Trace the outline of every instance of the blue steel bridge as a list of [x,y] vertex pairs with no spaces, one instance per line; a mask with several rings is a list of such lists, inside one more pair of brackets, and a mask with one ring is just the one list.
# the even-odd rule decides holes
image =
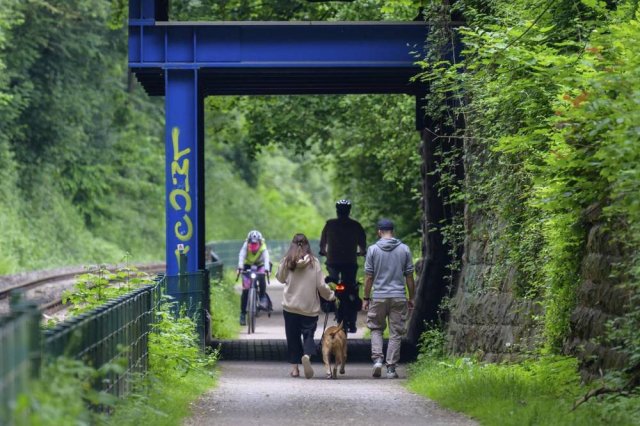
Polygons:
[[169,22],[167,1],[147,0],[131,0],[129,15],[129,66],[150,96],[165,96],[166,116],[166,247],[167,275],[177,274],[180,253],[186,256],[186,271],[193,272],[204,268],[204,220],[203,101],[206,96],[227,95],[293,95],[370,94],[406,94],[416,98],[416,128],[423,128],[420,111],[421,100],[426,92],[426,86],[411,80],[419,70],[415,60],[424,54],[427,25],[422,22]]

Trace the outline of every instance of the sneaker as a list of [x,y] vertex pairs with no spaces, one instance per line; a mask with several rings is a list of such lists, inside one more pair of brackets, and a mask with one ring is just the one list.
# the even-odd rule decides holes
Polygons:
[[373,368],[372,376],[377,378],[381,376],[382,367],[383,365],[381,360],[378,360],[374,363]]
[[397,374],[395,366],[391,365],[389,366],[387,366],[387,370],[386,377],[389,379],[393,379],[398,378],[398,374]]
[[260,298],[260,308],[264,310],[267,310],[268,308],[268,300],[266,296],[264,296]]
[[241,326],[245,326],[246,324],[246,314],[242,313],[240,315],[240,324]]
[[305,377],[308,379],[312,378],[314,374],[314,371],[311,365],[309,355],[304,355],[301,360],[303,366],[304,372]]

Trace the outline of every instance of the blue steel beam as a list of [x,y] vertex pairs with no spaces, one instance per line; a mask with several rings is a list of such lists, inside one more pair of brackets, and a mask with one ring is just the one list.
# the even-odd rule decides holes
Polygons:
[[198,87],[198,75],[196,70],[171,69],[166,72],[165,122],[166,204],[166,252],[167,274],[174,275],[178,273],[179,257],[183,252],[187,258],[186,272],[193,272],[204,268],[204,204],[203,119],[203,98]]
[[139,22],[129,28],[129,64],[150,95],[164,95],[163,73],[168,69],[197,69],[203,71],[202,84],[206,94],[295,94],[404,93],[417,95],[425,92],[424,87],[410,80],[420,69],[415,63],[416,57],[423,54],[427,28],[425,22],[218,22],[210,23],[160,22],[150,25]]

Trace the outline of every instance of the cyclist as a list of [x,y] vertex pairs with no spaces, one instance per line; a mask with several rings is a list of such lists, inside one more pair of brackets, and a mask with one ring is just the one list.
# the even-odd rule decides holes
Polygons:
[[[348,289],[354,290],[356,286],[357,264],[357,256],[366,254],[366,234],[360,223],[349,217],[351,209],[351,201],[343,199],[336,202],[336,208],[337,218],[328,220],[322,230],[319,254],[326,257],[326,264],[329,276],[338,281],[343,282]],[[356,332],[356,322],[357,312],[351,312],[347,321],[350,325],[348,331],[352,333]]]
[[[270,260],[266,242],[260,232],[256,230],[252,230],[248,234],[246,239],[239,253],[238,264],[237,270],[239,274],[246,270],[250,270],[253,266],[257,267],[257,272],[268,274],[270,266]],[[243,289],[241,299],[241,306],[240,325],[246,325],[246,318],[248,295],[248,291],[251,284],[251,279],[243,274]],[[259,277],[259,290],[260,304],[262,308],[267,309],[269,301],[266,295],[266,282],[264,274]]]

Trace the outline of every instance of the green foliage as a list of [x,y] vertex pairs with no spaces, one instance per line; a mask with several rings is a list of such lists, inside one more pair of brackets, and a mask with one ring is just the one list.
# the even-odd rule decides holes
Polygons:
[[351,215],[360,221],[373,239],[376,221],[382,216],[392,216],[397,224],[397,234],[414,247],[419,239],[419,210],[415,206],[420,196],[420,175],[406,170],[419,170],[420,159],[418,150],[419,138],[415,131],[414,114],[415,106],[411,98],[404,96],[358,96],[304,97],[282,96],[275,98],[253,98],[243,110],[248,110],[247,118],[251,124],[247,134],[247,142],[256,149],[271,145],[281,146],[286,154],[293,158],[302,158],[304,174],[294,176],[295,181],[307,186],[311,183],[309,171],[320,170],[311,191],[314,204],[323,206],[319,210],[326,218],[335,216],[333,204],[338,198],[350,198],[355,205]]
[[120,425],[139,425],[142,418],[148,424],[171,425],[179,424],[189,415],[190,407],[189,403],[214,384],[213,368],[217,359],[217,352],[204,353],[199,349],[195,321],[181,314],[177,319],[170,311],[171,303],[165,299],[156,310],[156,320],[153,326],[153,331],[149,336],[149,372],[133,394],[115,407],[115,413],[109,417],[107,424]]
[[[208,240],[243,239],[249,229],[259,229],[269,239],[289,239],[293,232],[302,232],[311,236],[319,236],[326,217],[323,213],[332,205],[333,199],[328,195],[318,167],[307,161],[303,162],[285,155],[282,150],[273,147],[265,150],[245,167],[257,170],[254,185],[243,179],[239,168],[215,154],[206,157],[209,172],[206,178],[208,187],[206,202],[207,209],[206,226]],[[303,181],[297,176],[308,176]]]
[[13,418],[16,426],[55,426],[65,424],[84,425],[97,424],[105,420],[104,415],[89,409],[89,404],[97,404],[112,405],[114,402],[110,395],[96,391],[93,387],[93,381],[102,377],[99,372],[79,361],[66,359],[61,357],[44,367],[38,380],[31,383],[29,393],[20,395],[16,403]]
[[419,352],[418,357],[419,360],[424,358],[439,359],[443,358],[445,355],[445,351],[446,337],[443,329],[435,324],[425,324],[425,331],[420,336],[418,348]]
[[219,283],[211,283],[211,313],[212,337],[219,339],[236,339],[240,331],[240,327],[238,321],[238,317],[240,302],[240,295],[235,290],[235,273],[233,268],[227,268],[224,274],[223,280]]
[[[545,308],[546,347],[559,352],[570,330],[570,315],[575,306],[582,258],[585,252],[588,226],[596,221],[605,224],[614,241],[621,245],[625,254],[619,270],[632,271],[620,276],[635,302],[638,294],[637,255],[638,191],[640,180],[637,163],[640,150],[638,126],[639,61],[634,53],[639,44],[637,1],[601,2],[539,2],[526,0],[486,2],[467,0],[456,2],[453,11],[435,1],[427,9],[428,19],[436,24],[428,41],[437,48],[424,61],[422,79],[429,82],[432,92],[427,100],[427,115],[441,127],[432,129],[439,137],[463,141],[465,181],[456,181],[456,173],[438,170],[444,184],[441,190],[465,199],[470,217],[485,226],[467,230],[473,239],[489,243],[487,263],[494,265],[478,286],[468,285],[476,291],[500,287],[511,274],[517,296],[539,299]],[[631,336],[640,324],[630,302],[628,315],[611,326],[611,336],[630,357],[630,370],[640,358],[637,339]],[[456,45],[449,21],[451,15],[464,16],[468,23],[456,32],[463,44],[462,59],[459,63],[447,56]],[[446,238],[459,243],[461,238],[454,220],[451,231],[445,228]],[[587,223],[586,212],[593,212]]]
[[159,120],[160,104],[151,102],[127,80],[124,58],[126,54],[125,31],[110,31],[105,24],[109,11],[108,3],[91,0],[18,2],[3,0],[0,45],[0,116],[0,193],[5,201],[0,208],[0,222],[6,231],[0,238],[4,249],[0,257],[0,273],[14,272],[28,268],[41,268],[102,260],[115,262],[128,250],[138,253],[139,258],[160,258],[162,251],[162,190],[163,172],[162,146],[150,135],[160,136],[155,119]]
[[[404,14],[404,19],[409,19],[415,15],[417,8],[412,8],[406,0],[364,0],[356,2],[313,2],[305,0],[231,0],[223,2],[216,0],[201,0],[197,2],[186,0],[172,0],[170,6],[170,20],[227,20],[231,21],[308,20],[377,20],[395,18]],[[385,8],[388,4],[392,6]]]
[[155,310],[156,317],[152,327],[154,332],[150,334],[149,342],[150,348],[149,367],[151,373],[166,380],[177,379],[191,372],[201,372],[211,367],[215,364],[217,353],[203,354],[198,345],[198,339],[195,333],[196,323],[182,312],[177,318],[170,310],[170,302],[166,300]]
[[468,358],[451,358],[424,356],[412,367],[408,386],[411,390],[434,400],[445,407],[463,412],[485,425],[568,425],[587,424],[606,425],[610,424],[625,425],[635,424],[640,413],[640,395],[635,394],[632,398],[592,399],[572,410],[574,403],[589,390],[580,385],[580,378],[577,372],[577,359],[567,357],[550,357],[528,360],[518,364],[483,364]]
[[102,305],[106,302],[128,293],[138,287],[145,285],[153,284],[153,278],[146,273],[140,271],[134,266],[127,264],[121,266],[112,272],[103,264],[90,268],[87,273],[80,275],[76,277],[76,283],[72,289],[63,292],[62,301],[65,304],[70,304],[68,310],[73,315],[77,315],[91,310]]
[[622,4],[617,13],[611,13],[611,23],[601,31],[595,32],[580,61],[579,72],[569,80],[570,88],[557,102],[557,115],[552,121],[555,125],[555,150],[565,158],[561,163],[552,152],[547,155],[547,163],[552,165],[556,175],[566,175],[547,187],[553,204],[557,206],[563,193],[571,202],[585,207],[595,205],[602,208],[601,216],[614,240],[622,249],[622,262],[617,267],[617,276],[629,296],[629,301],[626,306],[627,314],[613,323],[608,336],[629,356],[628,370],[634,371],[640,363],[640,342],[637,336],[640,319],[637,313],[637,303],[640,297],[640,275],[639,238],[640,200],[637,189],[640,183],[640,133],[637,126],[640,114],[640,62],[635,52],[640,45],[640,14],[634,1]]
[[[133,377],[134,391],[121,401],[108,394],[94,390],[94,384],[102,378],[106,372],[114,370],[121,374],[125,370],[117,364],[108,364],[96,370],[79,361],[60,358],[45,365],[39,379],[30,384],[28,394],[19,395],[13,415],[16,425],[49,426],[67,424],[94,424],[137,425],[142,417],[149,423],[165,425],[179,424],[189,413],[189,403],[214,384],[213,367],[217,359],[217,352],[203,353],[199,348],[195,322],[182,313],[176,318],[171,311],[171,302],[164,298],[157,306],[155,312],[156,316],[152,331],[149,335],[149,369],[145,377]],[[101,414],[90,406],[102,406],[113,411],[109,416]],[[128,276],[129,272],[120,272]]]

